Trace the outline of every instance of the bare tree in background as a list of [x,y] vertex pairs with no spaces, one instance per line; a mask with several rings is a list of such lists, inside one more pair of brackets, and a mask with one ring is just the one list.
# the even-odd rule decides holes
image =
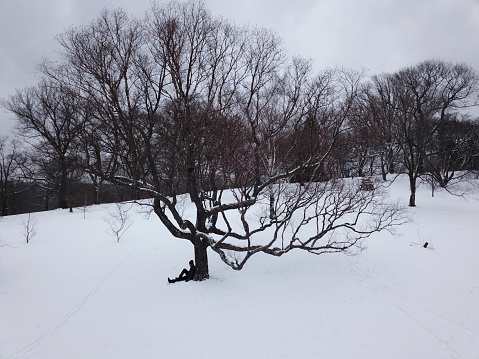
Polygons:
[[479,128],[478,121],[471,120],[466,116],[461,116],[458,114],[453,114],[439,124],[437,131],[434,136],[434,140],[428,150],[428,155],[426,158],[426,169],[431,179],[433,190],[436,184],[442,188],[448,188],[450,184],[458,182],[469,175],[469,170],[473,169],[474,158],[479,158]]
[[43,177],[37,172],[31,174],[31,179],[49,185],[56,190],[59,208],[69,208],[71,204],[72,189],[71,184],[78,168],[76,166],[77,156],[75,152],[74,143],[79,136],[84,126],[82,117],[83,109],[80,98],[73,93],[69,87],[62,86],[57,82],[43,79],[37,86],[19,91],[3,103],[4,107],[14,114],[18,121],[18,133],[31,147],[35,154],[37,164],[42,169]]
[[[372,77],[371,82],[364,85],[361,89],[355,105],[355,110],[349,121],[352,133],[352,144],[353,148],[359,145],[358,153],[360,157],[356,159],[361,177],[363,168],[369,161],[370,167],[378,166],[383,180],[387,181],[387,174],[392,174],[397,172],[396,166],[399,161],[398,157],[399,153],[398,138],[400,131],[398,127],[398,111],[395,106],[390,106],[390,101],[392,101],[390,84],[380,76]],[[375,170],[371,168],[372,173]]]
[[14,140],[9,141],[7,137],[0,137],[0,216],[11,214],[9,206],[11,201],[11,197],[15,192],[13,185],[15,178],[14,177],[19,175],[19,168],[20,156],[18,148],[19,146],[18,142]]
[[24,237],[26,241],[26,243],[29,243],[37,234],[37,226],[38,222],[37,221],[31,214],[32,213],[28,213],[27,218],[22,220],[22,225],[23,229],[22,230],[22,234]]
[[[129,212],[131,208],[132,204],[119,203],[115,203],[115,209],[109,213],[109,215],[105,219],[109,227],[109,234],[117,239],[118,243],[125,233],[126,233],[133,223],[130,217]],[[126,207],[129,206],[129,208]]]
[[376,89],[381,96],[389,99],[387,104],[396,114],[396,119],[399,130],[397,134],[397,143],[401,150],[402,162],[408,173],[410,186],[410,193],[409,206],[416,206],[415,196],[418,178],[425,172],[425,167],[434,138],[440,125],[450,116],[456,112],[474,105],[474,97],[477,92],[478,78],[476,72],[467,65],[450,63],[437,60],[429,60],[412,67],[408,67],[393,74],[377,77],[375,81]]

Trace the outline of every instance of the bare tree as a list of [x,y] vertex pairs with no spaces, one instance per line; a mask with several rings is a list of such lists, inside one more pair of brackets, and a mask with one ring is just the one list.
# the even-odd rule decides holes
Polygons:
[[[144,22],[129,18],[122,10],[104,11],[98,19],[81,28],[72,28],[58,38],[63,55],[61,64],[45,62],[42,67],[43,73],[75,94],[84,114],[82,138],[86,170],[106,180],[153,198],[151,204],[156,215],[174,237],[189,240],[193,246],[197,268],[195,281],[209,278],[208,250],[215,251],[226,264],[237,270],[241,269],[254,254],[261,253],[280,256],[294,249],[302,249],[316,254],[347,250],[375,232],[391,228],[405,220],[402,208],[396,203],[390,203],[378,185],[371,191],[362,191],[358,182],[339,179],[333,165],[335,147],[346,128],[362,77],[361,73],[343,70],[328,70],[314,77],[309,62],[299,58],[289,59],[282,47],[280,39],[272,32],[261,29],[238,28],[221,19],[214,18],[201,2],[183,3],[172,1],[164,5],[154,4]],[[194,211],[183,211],[183,201],[190,200]],[[307,144],[300,141],[303,134],[309,136]]]
[[18,149],[19,145],[17,141],[13,140],[9,142],[7,137],[0,138],[0,216],[11,214],[9,209],[10,199],[15,192],[13,186],[14,180],[14,176],[19,174],[19,154]]
[[479,127],[477,121],[469,120],[467,116],[463,116],[458,118],[459,114],[454,114],[449,118],[447,118],[439,125],[433,141],[428,151],[425,168],[431,178],[433,189],[436,182],[439,187],[446,188],[452,183],[459,181],[464,177],[468,177],[468,171],[473,169],[474,158],[479,156]]
[[387,96],[388,100],[387,104],[395,113],[399,130],[397,134],[397,143],[401,150],[403,164],[408,173],[410,186],[410,195],[409,206],[416,206],[415,196],[418,178],[425,172],[425,163],[429,155],[428,151],[440,124],[455,112],[474,105],[474,96],[477,92],[478,77],[475,71],[466,65],[450,63],[437,60],[429,60],[412,67],[408,67],[392,75],[386,75],[381,79],[376,79],[376,90],[382,92],[382,97]]
[[37,86],[19,91],[2,104],[17,117],[18,133],[31,147],[35,154],[36,161],[43,170],[43,177],[36,173],[31,174],[33,180],[51,184],[57,193],[58,207],[67,209],[71,204],[72,190],[71,185],[78,169],[76,165],[77,156],[74,146],[74,142],[79,136],[83,128],[81,100],[67,87],[62,86],[55,81],[43,80]]
[[398,137],[399,130],[397,121],[398,113],[396,108],[390,105],[390,101],[392,101],[390,84],[381,76],[374,76],[371,81],[362,87],[355,106],[355,110],[350,118],[349,122],[351,129],[351,145],[357,154],[355,160],[358,166],[358,175],[362,176],[364,166],[370,164],[370,171],[374,174],[374,167],[379,167],[382,178],[386,181],[388,173],[392,174],[397,171],[396,166],[399,154]]
[[31,213],[28,213],[27,218],[22,220],[22,225],[23,229],[22,230],[22,234],[24,237],[26,241],[26,243],[29,243],[37,234],[37,221],[36,219],[32,217]]
[[109,226],[109,234],[116,238],[118,243],[131,226],[133,222],[130,218],[129,213],[130,208],[131,210],[131,204],[129,208],[124,208],[128,205],[124,203],[115,203],[115,211],[109,212],[109,216],[105,218],[105,220]]

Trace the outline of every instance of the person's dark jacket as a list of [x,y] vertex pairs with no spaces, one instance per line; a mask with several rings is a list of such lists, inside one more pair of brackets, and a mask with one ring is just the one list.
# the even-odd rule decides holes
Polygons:
[[190,266],[190,270],[188,270],[187,275],[186,281],[188,281],[193,280],[196,272],[196,266]]

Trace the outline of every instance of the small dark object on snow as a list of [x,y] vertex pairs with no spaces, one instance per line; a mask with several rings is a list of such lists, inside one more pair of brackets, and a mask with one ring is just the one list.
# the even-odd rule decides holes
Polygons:
[[370,178],[363,178],[361,181],[360,188],[361,190],[366,191],[370,191],[374,190],[374,185]]
[[428,242],[425,242],[423,246],[423,248],[427,248],[428,244]]
[[168,282],[170,283],[174,283],[180,281],[189,281],[194,279],[196,268],[193,259],[189,261],[190,268],[189,270],[185,269],[183,269],[179,276],[177,278],[173,279],[168,278]]

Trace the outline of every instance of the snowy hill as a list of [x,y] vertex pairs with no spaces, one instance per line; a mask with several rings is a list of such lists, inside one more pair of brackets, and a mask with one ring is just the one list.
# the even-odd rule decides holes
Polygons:
[[[149,219],[135,206],[133,224],[119,242],[107,233],[108,225],[105,220],[115,205],[102,205],[76,210],[72,213],[62,210],[32,214],[37,235],[27,244],[22,233],[27,215],[7,217],[0,221],[0,359],[25,358],[39,359],[132,358],[358,358],[479,359],[479,200],[468,200],[438,191],[433,199],[429,190],[421,186],[417,195],[418,208],[410,209],[415,221],[400,228],[401,237],[394,237],[387,233],[375,234],[365,242],[366,247],[359,255],[331,254],[319,256],[298,252],[279,258],[258,255],[239,273],[224,265],[214,253],[210,253],[210,281],[167,284],[167,276],[175,277],[193,256],[192,246],[187,242],[172,238],[153,215]],[[392,185],[392,194],[407,203],[407,182],[398,181]],[[427,240],[428,248],[422,246]]]

